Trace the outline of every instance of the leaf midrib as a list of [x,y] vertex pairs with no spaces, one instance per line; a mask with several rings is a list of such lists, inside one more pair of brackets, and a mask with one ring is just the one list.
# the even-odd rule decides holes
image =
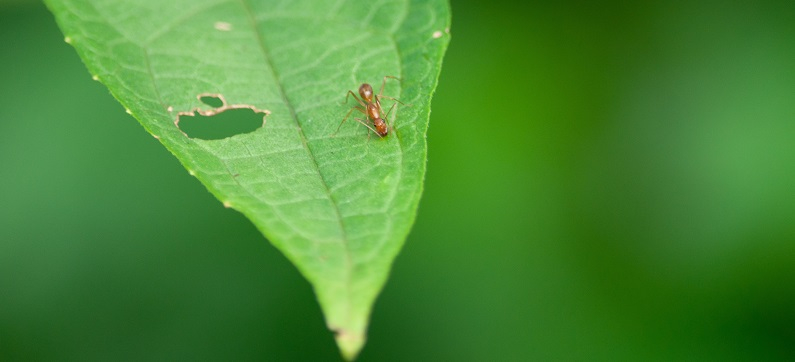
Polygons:
[[[257,27],[257,22],[250,5],[247,0],[239,0],[245,11],[250,25],[256,35],[259,46],[272,77],[276,81],[281,99],[289,110],[291,118],[297,126],[299,135],[303,146],[312,162],[314,168],[333,207],[338,222],[342,232],[342,242],[345,250],[346,270],[346,281],[344,285],[348,296],[352,295],[350,290],[352,283],[352,271],[353,265],[348,236],[337,201],[334,197],[326,181],[321,172],[315,156],[308,144],[306,135],[299,121],[293,105],[290,101],[283,86],[276,73],[270,54],[267,49],[263,38]],[[351,303],[346,304],[346,312],[350,313]]]

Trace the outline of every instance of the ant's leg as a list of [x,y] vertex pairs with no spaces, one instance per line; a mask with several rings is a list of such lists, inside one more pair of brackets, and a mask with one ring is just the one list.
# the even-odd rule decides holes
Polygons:
[[346,95],[346,97],[345,102],[342,104],[346,104],[347,103],[350,96],[352,95],[354,98],[361,106],[366,108],[366,104],[361,100],[358,98],[356,94],[354,94],[350,89]]
[[[380,103],[380,99],[388,99],[396,102],[401,104],[402,105],[406,106],[406,105],[406,104],[399,100],[395,98],[387,96],[379,95],[377,95],[377,98]],[[407,106],[411,106],[412,105],[407,105]]]
[[383,92],[387,78],[391,78],[400,81],[400,78],[393,76],[386,76],[384,78],[383,77],[382,86],[379,93],[379,97],[383,95]]
[[337,129],[332,135],[332,136],[336,135],[344,122],[350,117],[351,113],[355,110],[357,110],[365,114],[366,114],[365,110],[362,109],[357,106],[356,107],[352,107],[346,115],[342,122],[339,124]]
[[[362,119],[358,118],[354,118],[355,120],[369,129],[375,133],[378,134],[378,133],[373,127],[366,123],[366,121]],[[368,139],[369,137],[369,131],[368,133]],[[381,137],[380,134],[379,137]]]
[[393,103],[392,107],[391,107],[384,117],[384,122],[387,124],[388,128],[388,129],[393,130],[395,129],[393,125],[394,125],[394,121],[390,124],[388,117],[391,112],[395,107],[397,105]]
[[387,78],[391,78],[400,81],[400,78],[398,78],[394,76],[385,76],[382,82],[382,86],[379,93],[376,97],[380,107],[380,99],[389,99],[396,102],[402,104],[400,105],[405,105],[404,103],[397,99],[392,97],[386,96],[383,95],[383,92]]
[[[394,108],[395,108],[396,104],[393,104],[392,106],[386,114],[384,118],[385,122],[388,122],[388,119],[389,115]],[[388,125],[390,124],[388,123],[387,123]],[[391,129],[391,124],[390,127]]]

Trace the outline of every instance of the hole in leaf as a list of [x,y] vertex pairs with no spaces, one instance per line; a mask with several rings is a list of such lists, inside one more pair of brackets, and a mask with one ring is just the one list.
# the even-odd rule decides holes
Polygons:
[[220,98],[216,96],[202,96],[198,99],[203,103],[214,108],[218,108],[223,106],[224,104],[223,100]]
[[239,134],[248,133],[253,131],[263,126],[266,112],[253,110],[248,108],[236,108],[232,109],[225,109],[216,113],[202,114],[197,111],[187,114],[181,115],[178,124],[179,128],[189,137],[207,140],[214,140],[226,138]]

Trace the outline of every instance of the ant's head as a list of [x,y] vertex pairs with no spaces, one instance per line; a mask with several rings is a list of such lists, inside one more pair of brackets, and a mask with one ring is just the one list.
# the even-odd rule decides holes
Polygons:
[[383,119],[379,118],[377,118],[373,120],[373,125],[375,128],[376,132],[380,137],[384,137],[388,135],[389,129],[386,123]]
[[364,83],[359,88],[359,94],[364,101],[368,103],[372,102],[373,94],[373,90],[370,84]]

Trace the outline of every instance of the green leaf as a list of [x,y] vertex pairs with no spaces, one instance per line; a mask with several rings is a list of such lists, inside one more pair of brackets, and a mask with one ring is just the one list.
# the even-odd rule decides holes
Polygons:
[[[340,1],[164,0],[47,0],[67,40],[77,50],[93,77],[106,85],[123,106],[226,206],[238,210],[250,219],[269,240],[290,259],[312,285],[344,357],[353,360],[363,346],[371,308],[414,221],[421,194],[426,162],[426,134],[431,100],[449,38],[450,9],[444,0]],[[262,110],[267,123],[253,131],[211,141],[186,136],[175,123],[180,112],[218,112],[198,99],[201,94],[220,94],[229,106]],[[356,90],[362,82],[372,83],[377,93],[384,75],[400,77],[400,81],[388,80],[384,94],[401,100],[389,117],[396,129],[382,139],[354,121],[345,122],[337,135],[331,136],[355,101],[343,104],[348,90]]]

